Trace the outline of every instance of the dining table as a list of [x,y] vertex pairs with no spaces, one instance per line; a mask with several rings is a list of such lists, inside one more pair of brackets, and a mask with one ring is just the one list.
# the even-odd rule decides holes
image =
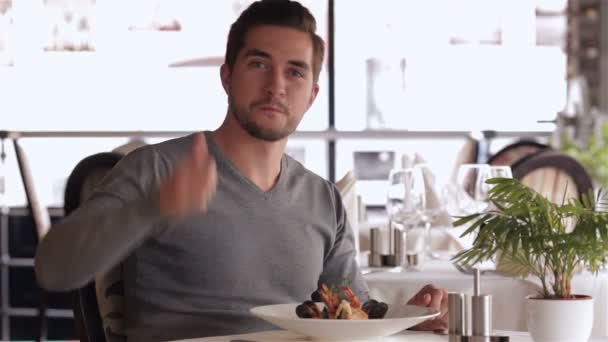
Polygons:
[[[474,276],[472,272],[456,266],[449,258],[455,253],[470,246],[472,242],[471,237],[461,237],[464,228],[445,227],[431,230],[433,250],[439,252],[439,258],[422,258],[420,264],[414,269],[393,266],[381,267],[371,267],[366,263],[367,255],[365,251],[360,254],[360,265],[369,288],[369,298],[395,304],[404,304],[425,285],[430,284],[447,289],[450,292],[460,292],[466,295],[470,312],[470,298],[474,290]],[[495,335],[508,336],[510,342],[533,342],[527,328],[526,319],[526,296],[537,294],[541,288],[539,281],[533,278],[521,278],[498,273],[491,262],[480,264],[481,272],[481,293],[492,295],[492,327]],[[608,270],[602,270],[596,274],[582,268],[574,277],[572,283],[573,293],[591,295],[594,299],[594,321],[592,335],[588,342],[608,342]],[[298,341],[311,341],[311,338],[286,330],[271,330],[245,334],[205,337],[183,340],[179,342],[200,342],[215,341],[219,342]],[[450,341],[446,334],[405,330],[400,333],[373,340],[387,342],[433,342]],[[420,246],[425,233],[417,232],[410,235],[410,243]],[[468,331],[472,331],[469,318]]]
[[[474,290],[474,273],[456,266],[449,258],[457,251],[468,247],[472,242],[460,237],[463,229],[449,228],[433,229],[433,247],[440,249],[440,259],[424,258],[415,270],[401,267],[370,267],[365,264],[361,265],[369,290],[369,297],[389,303],[404,304],[424,286],[429,283],[446,289],[450,292],[464,293],[468,300],[468,304],[470,309],[470,298]],[[527,331],[526,316],[526,296],[538,294],[541,289],[540,281],[532,277],[524,278],[502,274],[495,271],[495,266],[491,261],[477,266],[481,268],[481,293],[492,295],[493,317],[492,323],[494,328],[510,331]],[[576,294],[591,295],[594,300],[594,322],[592,336],[608,336],[608,269],[593,273],[586,269],[581,269],[575,275],[572,281],[572,292]],[[417,239],[423,238],[420,234]]]
[[[408,271],[395,267],[387,267],[377,268],[363,267],[364,275],[370,290],[370,297],[390,303],[404,303],[428,282],[453,292],[460,292],[471,295],[473,290],[473,275],[458,270],[449,260],[425,260],[418,271]],[[481,276],[481,292],[493,295],[493,335],[508,336],[510,342],[533,342],[526,325],[525,295],[534,294],[541,288],[533,279],[525,279],[503,275],[487,269]],[[573,278],[573,290],[577,293],[592,295],[595,299],[594,324],[592,335],[588,342],[608,342],[607,312],[608,308],[608,272],[603,271],[596,274],[584,270]],[[308,337],[286,330],[271,330],[245,334],[205,337],[183,340],[179,342],[202,342],[213,341],[217,342],[312,341]],[[435,342],[450,341],[446,334],[405,330],[400,333],[372,340],[386,342]],[[470,325],[467,331],[472,331]]]
[[[273,330],[271,331],[265,331],[246,334],[219,336],[181,340],[178,342],[273,342],[289,342],[314,341],[305,336],[284,330]],[[421,332],[406,330],[402,332],[394,335],[372,340],[370,341],[395,342],[445,342],[450,340],[448,335],[429,332]],[[506,331],[496,330],[493,335],[504,336],[508,336],[510,342],[534,342],[530,336],[529,333],[520,331]],[[604,337],[593,337],[587,342],[608,342],[608,338]],[[322,340],[313,340],[318,341],[322,342]]]

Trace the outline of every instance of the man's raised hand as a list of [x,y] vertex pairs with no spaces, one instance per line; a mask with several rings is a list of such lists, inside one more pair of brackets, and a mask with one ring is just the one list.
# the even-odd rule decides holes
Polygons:
[[197,133],[194,138],[191,150],[187,157],[179,163],[177,165],[172,175],[161,185],[160,192],[160,210],[162,215],[172,217],[180,217],[200,211],[205,212],[216,190],[217,182],[217,172],[215,159],[209,153],[205,137],[202,133]]

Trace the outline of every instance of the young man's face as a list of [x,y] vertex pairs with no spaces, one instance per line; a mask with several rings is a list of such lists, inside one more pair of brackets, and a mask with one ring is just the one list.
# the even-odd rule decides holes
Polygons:
[[267,141],[275,141],[283,139],[293,132],[313,102],[318,92],[318,85],[314,82],[312,66],[313,56],[313,45],[309,34],[292,29],[276,26],[260,26],[250,30],[247,35],[244,46],[239,53],[232,70],[226,65],[222,65],[222,82],[229,98],[229,110],[243,128],[252,136]]

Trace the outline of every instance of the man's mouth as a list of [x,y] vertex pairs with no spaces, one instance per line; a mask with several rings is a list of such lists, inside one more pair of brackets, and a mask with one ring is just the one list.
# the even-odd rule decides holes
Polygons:
[[260,110],[273,112],[284,113],[285,113],[284,109],[278,106],[272,105],[263,105],[258,107]]

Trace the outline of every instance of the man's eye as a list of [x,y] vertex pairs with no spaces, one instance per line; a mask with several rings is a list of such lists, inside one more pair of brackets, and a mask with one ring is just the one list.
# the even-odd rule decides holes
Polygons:
[[296,69],[291,69],[290,72],[291,75],[296,77],[303,78],[304,78],[304,74],[298,70]]
[[260,61],[253,61],[249,63],[251,64],[250,65],[257,68],[266,68],[266,64]]

